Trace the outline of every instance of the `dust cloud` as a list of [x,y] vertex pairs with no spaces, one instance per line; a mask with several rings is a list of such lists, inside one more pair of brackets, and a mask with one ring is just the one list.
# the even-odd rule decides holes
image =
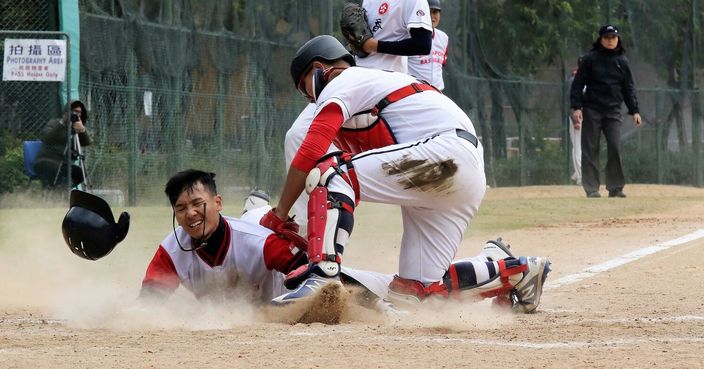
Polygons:
[[[226,329],[238,326],[266,323],[297,324],[314,322],[324,318],[331,324],[355,322],[398,326],[413,329],[419,328],[438,329],[484,329],[511,322],[511,315],[495,311],[489,304],[469,304],[445,303],[440,314],[437,306],[428,306],[395,314],[385,314],[359,304],[355,297],[343,295],[330,306],[323,307],[319,305],[278,308],[253,304],[245,295],[236,301],[205,302],[197,300],[181,287],[173,296],[157,304],[137,300],[145,269],[161,239],[170,231],[169,208],[148,209],[140,208],[128,209],[132,215],[131,229],[127,237],[112,253],[97,261],[84,260],[73,254],[64,242],[60,226],[68,206],[31,208],[38,203],[15,197],[19,202],[15,208],[0,208],[0,274],[0,309],[22,315],[33,314],[58,321],[69,326],[83,329],[136,330],[172,329],[195,330]],[[346,289],[344,294],[356,294],[355,289]],[[112,209],[116,215],[123,209]]]

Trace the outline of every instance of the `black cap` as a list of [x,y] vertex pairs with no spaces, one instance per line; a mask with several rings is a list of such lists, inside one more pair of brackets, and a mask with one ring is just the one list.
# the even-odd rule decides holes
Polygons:
[[429,9],[434,10],[442,10],[440,4],[440,0],[428,0],[429,8]]
[[616,26],[612,25],[603,25],[599,30],[599,36],[602,37],[608,35],[613,35],[620,36],[619,30]]

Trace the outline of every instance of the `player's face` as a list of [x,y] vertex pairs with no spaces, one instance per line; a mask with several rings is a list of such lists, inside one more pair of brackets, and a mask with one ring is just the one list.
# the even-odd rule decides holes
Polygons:
[[614,49],[616,48],[618,44],[618,40],[619,40],[617,35],[611,34],[612,35],[607,35],[603,36],[600,38],[600,42],[603,47],[607,49]]
[[219,222],[219,213],[222,209],[222,199],[220,195],[213,195],[207,191],[201,183],[197,183],[192,188],[185,190],[180,194],[173,207],[177,222],[189,235],[192,239],[201,239],[204,233],[206,238],[216,229]]
[[299,88],[302,92],[309,100],[310,102],[314,102],[313,93],[313,76],[316,71],[316,67],[317,68],[321,67],[315,64],[314,67],[309,70],[304,77],[301,85]]
[[326,69],[325,65],[317,61],[316,61],[308,72],[302,77],[301,81],[297,87],[298,91],[302,93],[311,103],[315,102],[313,90],[313,77],[317,69]]
[[432,27],[435,28],[438,26],[441,18],[441,11],[436,9],[432,9],[431,12],[431,17]]

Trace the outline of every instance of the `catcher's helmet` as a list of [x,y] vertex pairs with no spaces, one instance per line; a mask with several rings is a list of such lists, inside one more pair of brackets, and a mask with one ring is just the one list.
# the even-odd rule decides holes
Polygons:
[[62,224],[62,230],[65,241],[73,253],[82,258],[90,260],[97,260],[109,254],[118,243],[126,237],[129,227],[129,213],[123,212],[120,216],[119,220],[116,224],[111,210],[106,201],[97,196],[78,190],[72,190],[70,198],[70,208],[65,217]]
[[440,0],[428,0],[429,8],[429,9],[434,10],[442,10],[440,4]]
[[302,76],[306,74],[309,69],[314,60],[322,60],[327,62],[331,62],[339,59],[343,59],[353,66],[356,64],[353,56],[348,51],[335,37],[328,35],[321,35],[313,38],[308,41],[298,49],[291,63],[290,71],[295,85],[297,88]]

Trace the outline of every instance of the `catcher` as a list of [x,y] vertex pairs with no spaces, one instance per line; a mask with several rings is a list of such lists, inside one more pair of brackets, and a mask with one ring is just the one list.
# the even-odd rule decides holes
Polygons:
[[364,0],[361,6],[354,3],[346,3],[340,21],[341,32],[347,41],[358,66],[407,73],[407,56],[414,55],[428,55],[431,50],[433,29],[431,24],[429,7],[426,0],[402,0],[398,1],[378,0]]
[[[299,49],[291,64],[291,72],[296,88],[317,106],[312,124],[292,162],[278,206],[264,216],[261,224],[279,233],[284,229],[292,205],[304,189],[310,195],[308,205],[308,264],[297,268],[286,276],[288,282],[303,281],[299,289],[276,298],[275,302],[283,303],[303,298],[321,286],[321,277],[332,283],[338,282],[343,251],[354,224],[354,210],[360,200],[401,205],[404,227],[398,273],[389,286],[389,296],[398,301],[422,301],[429,297],[441,297],[464,290],[481,291],[482,296],[511,296],[512,305],[523,311],[534,311],[539,302],[543,282],[550,270],[547,258],[505,258],[484,266],[466,265],[461,268],[451,263],[463,234],[477,210],[485,191],[482,148],[475,135],[471,121],[452,101],[433,88],[404,74],[354,67],[354,62],[341,44],[333,37],[324,35],[311,39]],[[365,123],[350,118],[370,111],[376,119]],[[346,152],[325,154],[332,141]],[[321,50],[338,57],[331,59],[321,57]]]

